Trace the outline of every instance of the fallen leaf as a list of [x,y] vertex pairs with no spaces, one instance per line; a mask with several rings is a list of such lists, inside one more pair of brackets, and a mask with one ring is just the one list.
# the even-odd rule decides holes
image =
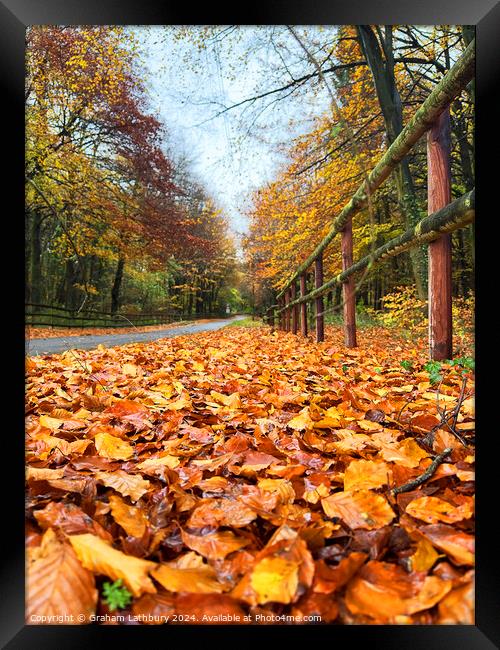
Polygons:
[[121,469],[113,472],[96,471],[95,476],[96,480],[107,487],[111,487],[124,496],[129,496],[133,501],[137,501],[148,491],[151,486],[150,482],[137,475],[129,474]]
[[348,525],[350,529],[362,528],[370,530],[383,527],[389,523],[394,519],[395,515],[387,501],[383,496],[367,490],[355,492],[347,491],[336,493],[326,498],[321,501],[324,512],[329,517],[338,517]]
[[94,444],[99,455],[109,458],[119,460],[126,460],[130,458],[134,455],[134,449],[128,442],[117,437],[104,432],[96,434],[94,438]]
[[109,501],[112,515],[115,520],[125,531],[128,535],[139,538],[143,537],[147,524],[147,519],[142,509],[136,506],[132,506],[126,503],[122,498],[117,495],[109,495]]
[[232,532],[228,531],[215,532],[205,535],[193,535],[184,530],[182,532],[182,540],[187,547],[197,552],[210,560],[223,559],[229,554],[245,546],[250,542],[246,539],[236,537]]
[[113,580],[122,579],[126,586],[134,596],[139,596],[143,593],[155,593],[156,589],[147,574],[157,567],[156,563],[128,555],[114,548],[99,537],[91,534],[74,535],[68,537],[78,558],[84,567],[96,573],[107,576]]
[[57,538],[53,530],[49,528],[43,536],[35,560],[28,562],[27,575],[26,623],[31,624],[53,624],[57,623],[72,624],[89,623],[91,615],[95,614],[98,593],[95,587],[95,580],[92,572],[83,567],[71,546]]

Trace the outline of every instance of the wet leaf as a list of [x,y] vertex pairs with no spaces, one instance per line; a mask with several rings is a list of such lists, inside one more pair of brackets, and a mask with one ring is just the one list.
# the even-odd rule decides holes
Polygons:
[[[27,591],[26,620],[28,624],[37,624],[51,622],[63,622],[67,624],[76,624],[89,621],[89,617],[95,613],[97,601],[97,592],[93,573],[82,566],[72,548],[68,543],[59,541],[53,530],[49,528],[44,534],[40,546],[36,548],[36,555],[33,560],[28,562],[27,575]],[[59,619],[44,619],[40,617],[62,617]]]
[[344,491],[334,494],[322,500],[321,502],[323,509],[328,517],[338,517],[351,529],[361,528],[372,530],[386,525],[394,519],[395,514],[386,500],[383,496],[367,490],[355,492]]
[[246,546],[250,542],[246,539],[237,537],[231,531],[224,531],[212,533],[205,535],[194,535],[182,530],[182,540],[187,547],[197,552],[204,557],[212,560],[223,559],[229,554]]
[[111,545],[95,535],[89,534],[70,536],[68,538],[78,558],[84,567],[95,573],[107,576],[113,580],[122,579],[126,586],[134,596],[139,596],[143,593],[155,593],[156,589],[148,576],[149,572],[156,568],[156,563],[131,556],[115,549]]

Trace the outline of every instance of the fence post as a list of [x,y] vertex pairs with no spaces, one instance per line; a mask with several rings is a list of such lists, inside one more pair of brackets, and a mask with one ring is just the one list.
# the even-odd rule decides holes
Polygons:
[[[298,305],[295,305],[291,308],[292,312],[292,333],[296,335],[298,330],[298,322],[299,314]],[[296,283],[294,280],[290,289],[291,302],[295,300],[297,296],[296,287]]]
[[[357,347],[356,324],[355,280],[354,276],[350,276],[343,284],[343,309],[344,331],[345,345],[348,347]],[[347,270],[353,263],[352,219],[349,219],[341,233],[342,271]]]
[[[307,318],[307,302],[300,303],[301,332],[302,336],[306,337],[308,333]],[[300,275],[300,293],[301,297],[306,296],[306,274],[305,272]]]
[[[278,316],[278,325],[280,330],[284,330],[284,323],[285,315],[283,311],[281,311]],[[282,309],[284,305],[284,299],[279,297],[278,302],[279,309]]]
[[[445,234],[429,244],[428,287],[429,343],[429,352],[432,360],[443,360],[452,358],[452,276],[451,253],[451,234]],[[447,205],[451,201],[450,162],[450,122],[449,107],[438,118],[428,133],[427,140],[428,186],[428,215]]]
[[268,320],[268,325],[274,328],[275,322],[275,316],[274,307],[270,307],[268,310],[268,317],[267,322]]
[[[316,341],[320,342],[324,341],[324,318],[323,297],[321,296],[315,299],[316,315]],[[315,288],[320,288],[323,284],[323,257],[321,252],[315,261]]]
[[290,291],[288,288],[285,293],[285,304],[286,308],[285,313],[285,329],[288,333],[290,330],[290,308],[288,307],[290,300]]

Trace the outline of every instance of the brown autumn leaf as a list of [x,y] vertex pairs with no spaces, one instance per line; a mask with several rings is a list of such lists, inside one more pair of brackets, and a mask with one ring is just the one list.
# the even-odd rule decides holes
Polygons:
[[390,523],[394,519],[395,514],[386,500],[383,496],[368,490],[353,492],[345,491],[336,493],[326,498],[321,501],[322,506],[325,513],[328,517],[338,517],[348,525],[351,529],[362,528],[370,530],[380,528]]
[[183,593],[178,595],[175,602],[176,612],[180,617],[186,617],[191,624],[214,625],[228,624],[231,625],[249,623],[250,621],[244,617],[247,615],[240,605],[231,597],[224,594]]
[[31,624],[53,624],[57,623],[74,624],[89,622],[89,618],[95,613],[98,594],[93,573],[82,566],[71,546],[66,542],[61,542],[52,529],[48,528],[42,538],[40,546],[36,547],[36,555],[32,561],[28,561],[27,574],[27,582],[26,623]]
[[225,526],[238,528],[246,526],[257,517],[256,513],[250,508],[239,501],[227,499],[205,499],[202,504],[195,509],[188,520],[186,525],[191,528],[201,528],[204,526],[210,526],[214,527]]
[[108,541],[112,541],[112,535],[106,530],[96,521],[91,518],[79,507],[75,503],[55,502],[51,501],[42,509],[34,511],[34,515],[38,523],[43,529],[58,528],[68,535],[74,535],[84,533],[89,533],[97,535]]
[[139,596],[143,593],[155,593],[156,589],[147,574],[157,567],[156,563],[128,555],[114,548],[99,537],[90,534],[68,536],[77,556],[83,566],[97,574],[105,575],[114,580],[122,579],[126,586],[134,596]]

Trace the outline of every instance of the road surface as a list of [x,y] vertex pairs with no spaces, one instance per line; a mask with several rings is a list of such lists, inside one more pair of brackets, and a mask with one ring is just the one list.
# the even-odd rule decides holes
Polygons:
[[199,332],[218,330],[233,321],[242,320],[246,316],[237,316],[232,318],[182,325],[168,329],[140,332],[98,335],[64,337],[26,340],[26,356],[33,356],[59,353],[69,349],[92,349],[101,344],[107,347],[122,345],[127,343],[152,341],[163,338],[167,338]]

